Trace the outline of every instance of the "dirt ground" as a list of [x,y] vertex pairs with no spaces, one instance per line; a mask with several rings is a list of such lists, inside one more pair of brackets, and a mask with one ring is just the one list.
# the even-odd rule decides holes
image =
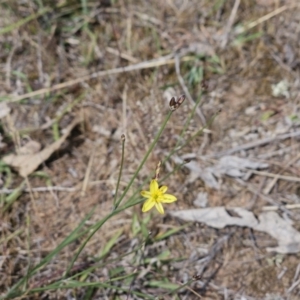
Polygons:
[[[267,250],[278,245],[277,237],[246,226],[228,226],[217,228],[196,220],[188,221],[174,216],[171,212],[198,208],[196,198],[202,208],[226,207],[228,213],[234,215],[230,208],[241,207],[258,215],[267,209],[273,209],[296,230],[300,230],[300,144],[300,5],[298,0],[238,0],[94,1],[5,0],[0,2],[0,154],[1,217],[0,222],[0,299],[167,299],[300,300],[300,269],[299,250],[282,253]],[[36,272],[18,292],[7,297],[8,291],[70,234],[93,208],[93,214],[84,226],[94,225],[111,212],[122,157],[121,134],[125,134],[125,155],[119,191],[124,190],[138,167],[169,111],[169,99],[184,94],[187,99],[172,115],[162,135],[128,193],[128,198],[180,141],[184,144],[161,168],[161,176],[170,175],[164,182],[179,201],[165,206],[166,214],[162,216],[155,211],[143,214],[140,205],[129,208],[110,220],[97,232],[83,249],[71,270],[76,287],[64,288],[73,280],[65,278],[58,289],[50,286],[62,278],[76,252],[84,240],[80,238],[63,249],[44,266]],[[263,170],[255,169],[247,178],[223,174],[216,178],[218,186],[212,186],[189,166],[196,163],[202,170],[211,168],[227,155],[266,164],[268,168]],[[178,168],[178,158],[192,161]],[[108,287],[88,285],[93,283],[110,283]],[[98,266],[87,273],[79,273],[93,266]],[[200,103],[187,124],[196,103]],[[10,162],[4,157],[15,154]],[[181,137],[185,123],[187,128]],[[148,189],[148,181],[142,189]]]

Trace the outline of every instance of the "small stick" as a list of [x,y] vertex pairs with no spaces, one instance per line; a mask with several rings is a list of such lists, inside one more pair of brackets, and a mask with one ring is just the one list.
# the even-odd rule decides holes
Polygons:
[[95,151],[95,147],[92,151],[92,153],[89,160],[85,175],[82,187],[81,194],[82,197],[85,196],[87,187],[88,185],[91,171],[93,162],[94,161]]
[[[54,186],[44,187],[40,187],[30,188],[32,189],[26,188],[22,189],[22,192],[26,192],[29,193],[30,191],[35,192],[50,192],[54,191],[61,192],[70,192],[70,193],[78,191],[80,188],[81,183],[78,184],[80,185],[76,187],[72,187]],[[89,186],[93,186],[107,182],[113,181],[109,179],[107,180],[101,180],[89,182],[88,183]],[[8,189],[4,188],[0,190],[0,195],[3,194],[10,194],[16,190],[14,189]],[[125,181],[124,183],[121,183],[125,186],[126,185]]]
[[[238,34],[244,33],[245,32],[260,24],[281,13],[289,8],[288,6],[284,5],[283,6],[278,8],[262,17],[258,19],[257,20],[250,23],[240,30],[239,29]],[[292,8],[293,6],[289,7]],[[295,6],[296,8],[296,5]]]
[[[21,191],[25,192],[30,193],[30,191],[35,192],[44,192],[59,191],[74,192],[79,189],[77,189],[72,187],[68,188],[69,187],[54,186],[51,186],[47,187],[39,187],[28,189],[30,188],[25,188]],[[0,190],[0,194],[10,194],[16,190],[14,189],[7,189],[5,188]]]
[[300,268],[300,264],[298,264],[298,265],[295,272],[292,285],[290,287],[287,291],[288,294],[291,293],[294,288],[298,285],[299,285],[300,281],[299,278],[297,281],[298,275],[299,277]]
[[123,52],[119,53],[118,52],[118,51],[113,48],[109,47],[106,47],[106,51],[109,53],[116,55],[119,55],[121,58],[131,62],[132,63],[137,63],[138,61],[139,60]]
[[229,34],[234,22],[237,12],[238,8],[240,4],[240,0],[235,0],[235,2],[229,18],[225,31],[223,39],[221,45],[222,48],[225,48],[226,44],[227,46],[228,38]]
[[300,178],[291,176],[288,176],[276,174],[262,171],[250,170],[248,170],[252,173],[259,175],[270,177],[283,180],[295,182],[300,182]]
[[285,167],[280,171],[280,173],[279,172],[275,178],[274,176],[274,178],[264,190],[264,194],[269,194],[270,192],[271,191],[278,180],[279,178],[280,180],[280,176],[279,174],[283,172],[291,165],[295,163],[300,157],[300,153],[298,153],[298,155],[287,163]]
[[250,184],[248,183],[247,185],[243,180],[236,178],[235,180],[240,184],[245,187],[247,188],[247,190],[256,195],[257,195],[267,202],[276,207],[282,207],[278,204],[277,206],[277,203],[271,198],[263,194],[258,191],[257,187]]
[[300,136],[300,131],[294,131],[296,132],[292,132],[285,134],[279,135],[274,137],[266,138],[238,146],[228,150],[222,151],[218,153],[211,155],[214,157],[220,157],[228,155],[244,150],[249,150],[249,149],[268,144],[269,143],[276,141],[284,140],[286,139]]
[[[180,73],[180,62],[179,55],[176,55],[175,58],[175,65],[177,77],[180,84],[186,96],[192,105],[195,105],[195,101],[193,100],[191,95],[186,85],[185,84],[184,80]],[[201,121],[203,126],[207,125],[206,124],[206,120],[200,108],[198,107],[197,106],[196,111],[197,113],[200,118]]]
[[[139,70],[156,67],[169,64],[174,64],[175,61],[172,54],[164,56],[157,59],[143,62],[136,64],[118,68],[96,72],[91,74],[87,75],[65,82],[54,85],[52,87],[44,88],[28,93],[15,97],[6,102],[16,102],[32,97],[40,95],[65,88],[69,87],[73,85],[81,83],[81,82],[100,77],[110,75]],[[194,60],[193,56],[186,56],[181,59],[184,61]]]
[[283,207],[287,209],[298,209],[300,208],[300,204],[299,203],[297,204],[289,204],[277,206],[266,206],[262,207],[262,210],[265,211],[273,211],[278,210],[278,209]]

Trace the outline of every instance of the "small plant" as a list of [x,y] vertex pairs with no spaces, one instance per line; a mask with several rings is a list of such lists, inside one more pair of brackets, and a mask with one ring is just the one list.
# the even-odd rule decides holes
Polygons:
[[[151,175],[145,179],[141,186],[127,199],[128,192],[158,141],[164,130],[172,114],[181,106],[185,99],[184,94],[176,99],[173,97],[170,101],[169,106],[170,110],[166,117],[153,141],[137,169],[122,194],[118,196],[118,191],[124,162],[125,142],[125,135],[121,136],[122,146],[122,153],[121,164],[114,198],[112,211],[101,220],[91,226],[86,226],[86,223],[94,212],[92,210],[81,222],[76,229],[69,234],[60,244],[35,266],[28,270],[27,275],[20,279],[1,299],[10,299],[48,290],[87,288],[89,294],[92,288],[105,289],[112,289],[116,291],[124,292],[138,296],[144,299],[155,299],[153,297],[137,291],[122,288],[114,283],[120,281],[129,283],[134,281],[139,273],[129,273],[128,275],[122,267],[120,272],[112,273],[109,281],[97,282],[92,283],[87,280],[89,274],[101,265],[105,265],[107,261],[103,261],[120,236],[123,231],[118,231],[114,237],[104,246],[97,260],[93,264],[88,264],[79,272],[74,265],[82,251],[94,235],[108,220],[131,207],[144,203],[141,211],[146,212],[155,206],[160,214],[164,213],[163,203],[172,203],[178,199],[174,196],[166,193],[167,189],[165,185],[159,187],[158,180],[161,165],[165,163],[171,156],[199,134],[201,133],[203,129],[199,130],[189,139],[183,143],[179,140],[175,147],[163,161],[158,163],[154,176],[150,183],[149,191],[142,190],[142,186],[151,179]],[[36,274],[50,263],[53,258],[58,255],[67,245],[83,240],[63,274],[47,284],[33,287],[30,283]],[[142,259],[151,266],[152,259],[144,258],[141,254],[146,243],[149,237],[146,227],[148,223],[149,219],[141,223],[141,230],[135,230],[135,234],[142,233],[145,240],[131,251],[122,255],[126,256],[132,253],[136,253],[135,263],[138,269]],[[184,284],[174,284],[164,279],[160,281],[156,281],[155,285],[168,290],[167,294],[171,294],[176,293],[194,280],[192,279]],[[158,237],[157,240],[163,239],[183,229],[185,227],[179,227],[171,230],[164,235]],[[182,130],[181,136],[184,134],[195,111],[194,109],[187,121]],[[157,262],[162,261],[157,266],[158,268],[163,261],[168,261],[167,257],[157,256]],[[161,181],[164,180],[184,164],[178,166]],[[138,220],[135,216],[135,222],[137,225]],[[152,285],[154,281],[152,280],[148,285]],[[145,201],[141,196],[148,199]],[[170,251],[166,251],[167,256]]]

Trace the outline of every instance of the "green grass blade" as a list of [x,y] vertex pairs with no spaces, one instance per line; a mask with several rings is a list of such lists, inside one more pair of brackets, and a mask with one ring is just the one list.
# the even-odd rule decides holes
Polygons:
[[51,9],[49,8],[45,8],[43,9],[42,9],[36,13],[29,16],[23,19],[22,19],[15,23],[9,25],[1,29],[0,30],[0,35],[2,35],[6,33],[8,33],[16,29],[33,20],[37,18],[42,15],[46,14],[46,13],[51,11]]
[[116,242],[123,232],[123,229],[119,229],[121,230],[118,230],[114,236],[105,244],[105,246],[100,255],[100,257],[103,257],[109,253],[112,248],[115,244]]
[[11,298],[16,294],[21,296],[22,292],[18,290],[22,285],[42,267],[46,264],[58,253],[66,246],[78,238],[78,233],[80,229],[84,226],[86,221],[91,217],[94,211],[94,208],[80,223],[77,228],[70,233],[56,248],[52,251],[38,264],[32,269],[28,272],[28,275],[17,282],[7,294],[3,299],[10,298]]
[[171,236],[181,231],[190,225],[188,224],[186,224],[177,228],[172,228],[174,229],[169,230],[166,232],[155,237],[154,240],[156,241],[160,241],[166,239]]
[[116,204],[116,203],[119,187],[120,182],[123,168],[124,163],[125,147],[125,137],[123,134],[121,138],[122,140],[122,149],[121,162],[120,169],[118,177],[116,189],[114,197],[114,203],[113,201],[114,207],[115,208],[117,207]]

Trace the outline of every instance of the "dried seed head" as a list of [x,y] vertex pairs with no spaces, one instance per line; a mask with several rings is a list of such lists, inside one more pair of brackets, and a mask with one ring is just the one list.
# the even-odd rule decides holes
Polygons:
[[176,101],[174,97],[172,97],[169,103],[169,106],[172,111],[176,109]]
[[178,109],[179,106],[183,103],[185,99],[185,95],[181,95],[178,99],[177,102],[173,96],[169,103],[169,106],[172,112],[173,111],[177,109]]
[[201,275],[195,274],[193,277],[194,280],[199,280],[203,277]]
[[179,106],[184,102],[185,98],[186,98],[184,94],[180,96],[177,102],[178,106]]
[[122,142],[125,141],[125,135],[123,133],[121,136],[121,140]]

